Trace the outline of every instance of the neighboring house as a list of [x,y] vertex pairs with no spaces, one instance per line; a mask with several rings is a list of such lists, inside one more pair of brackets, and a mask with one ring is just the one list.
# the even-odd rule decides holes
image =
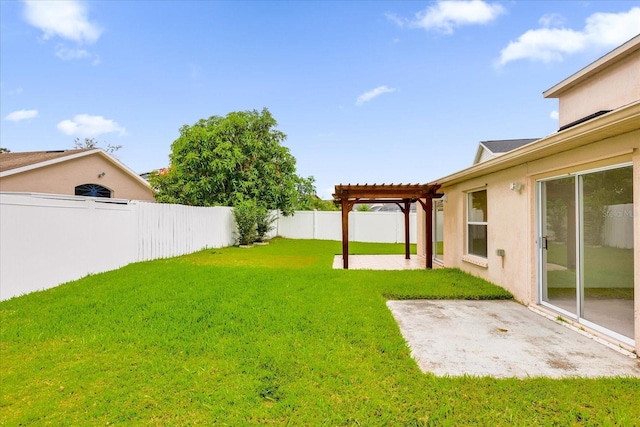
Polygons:
[[[434,204],[434,260],[442,266],[458,268],[502,286],[512,292],[517,300],[591,331],[619,345],[640,353],[640,36],[639,35],[543,93],[546,98],[559,98],[559,131],[553,134],[433,182],[441,185],[442,200]],[[423,237],[418,243],[419,254],[426,253]],[[418,228],[426,222],[418,218]],[[424,230],[418,230],[418,236],[424,236]]]
[[153,192],[147,182],[119,161],[101,149],[75,149],[67,150],[28,152],[12,152],[0,154],[0,192],[21,192],[44,193],[139,200],[154,200]]
[[534,138],[532,139],[517,139],[501,140],[481,141],[474,159],[473,165],[479,163],[486,161],[533,142],[539,138]]

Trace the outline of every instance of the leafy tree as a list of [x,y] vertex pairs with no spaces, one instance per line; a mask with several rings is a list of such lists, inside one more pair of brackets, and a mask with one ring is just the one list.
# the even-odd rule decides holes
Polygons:
[[272,210],[279,210],[285,215],[292,214],[299,204],[298,184],[306,180],[296,175],[295,158],[283,144],[287,136],[283,132],[276,130],[277,122],[266,108],[259,112],[255,110],[228,113],[225,117],[215,116],[201,120],[191,126],[185,125],[180,130],[180,136],[171,145],[170,165],[165,173],[155,173],[150,178],[151,185],[157,190],[156,201],[167,203],[177,203],[199,206],[236,206],[242,201],[255,200],[257,205]]
[[313,200],[313,209],[320,211],[340,211],[341,209],[338,204],[337,206],[332,200],[323,200],[316,196],[315,196]]
[[7,148],[3,147],[0,147],[0,153],[7,153],[11,152],[11,150]]
[[[85,138],[82,140],[79,138],[75,138],[74,143],[74,148],[79,149],[86,149],[101,148],[98,141],[94,138]],[[106,148],[103,149],[108,153],[112,154],[116,151],[123,147],[120,145],[115,145],[107,144]]]
[[333,202],[320,199],[316,194],[315,180],[312,176],[308,178],[300,178],[296,185],[298,196],[298,200],[295,209],[298,210],[309,210],[332,211],[341,210]]

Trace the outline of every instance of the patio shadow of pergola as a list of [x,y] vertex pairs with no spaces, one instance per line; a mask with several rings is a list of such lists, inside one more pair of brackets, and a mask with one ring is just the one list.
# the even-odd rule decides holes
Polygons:
[[[410,252],[409,223],[410,204],[417,202],[421,205],[425,213],[425,238],[426,254],[423,266],[428,269],[432,268],[433,248],[429,243],[432,239],[432,200],[444,196],[436,192],[440,189],[440,184],[364,184],[346,185],[340,184],[335,186],[334,203],[340,204],[342,213],[342,268],[349,269],[350,258],[355,261],[354,255],[349,255],[348,214],[356,204],[373,203],[394,204],[398,205],[404,215],[405,237],[405,260],[411,260]],[[389,269],[408,269],[406,268],[385,268]],[[369,269],[386,269],[373,267]]]

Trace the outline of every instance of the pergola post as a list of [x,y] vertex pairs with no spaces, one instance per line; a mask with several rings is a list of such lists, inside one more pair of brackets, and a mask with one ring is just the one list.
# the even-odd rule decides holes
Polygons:
[[342,246],[343,268],[348,270],[348,224],[349,204],[348,199],[342,197],[341,201],[342,221]]
[[405,198],[404,203],[404,207],[403,211],[404,215],[405,235],[405,259],[410,260],[410,234],[409,230],[410,222],[410,200]]
[[426,268],[430,270],[433,266],[433,205],[431,197],[427,197],[426,202],[423,206],[425,213],[425,228],[426,234],[425,238],[426,252]]

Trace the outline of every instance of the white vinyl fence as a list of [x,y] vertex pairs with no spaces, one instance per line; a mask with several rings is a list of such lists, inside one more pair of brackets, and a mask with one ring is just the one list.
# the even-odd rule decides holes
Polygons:
[[611,205],[607,206],[607,211],[605,218],[603,230],[603,244],[606,246],[627,249],[634,248],[634,242],[633,203],[625,204]]
[[[222,247],[234,244],[236,231],[231,208],[225,207],[195,207],[123,200],[39,194],[0,193],[0,300],[51,287],[92,274],[119,268],[130,263],[187,254],[206,248]],[[271,235],[299,239],[341,240],[341,212],[298,211],[294,216],[277,218]],[[404,242],[404,219],[402,213],[376,212],[351,212],[349,216],[349,240],[368,242]],[[411,214],[411,243],[416,241],[415,214]]]
[[[278,218],[276,234],[283,237],[299,239],[341,240],[342,236],[342,212],[310,211],[297,211],[294,216]],[[349,215],[349,241],[391,243],[404,243],[404,215],[399,212],[367,212],[351,211]],[[416,243],[416,213],[410,213],[410,243]]]
[[208,247],[220,247],[233,245],[235,227],[230,207],[203,208],[112,199],[96,199],[72,196],[46,195],[42,194],[34,195],[0,193],[0,300],[41,289],[45,289],[92,274],[115,269],[134,262],[187,254]]

